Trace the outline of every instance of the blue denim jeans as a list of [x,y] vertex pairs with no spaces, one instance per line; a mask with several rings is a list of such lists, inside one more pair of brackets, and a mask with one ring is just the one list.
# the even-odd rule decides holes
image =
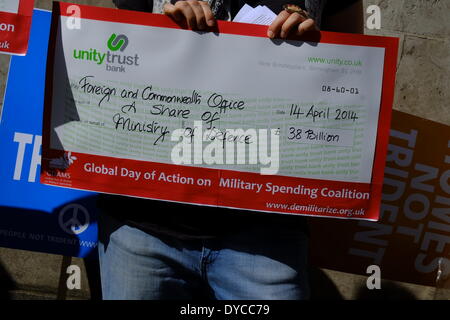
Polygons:
[[182,240],[172,237],[152,234],[119,222],[113,218],[103,214],[100,222],[99,251],[103,300],[115,299],[148,300],[183,299],[255,300],[285,300],[306,299],[310,296],[307,274],[307,261],[308,237],[303,231],[295,228],[279,230],[274,226],[268,227],[255,226],[242,232],[212,239]]

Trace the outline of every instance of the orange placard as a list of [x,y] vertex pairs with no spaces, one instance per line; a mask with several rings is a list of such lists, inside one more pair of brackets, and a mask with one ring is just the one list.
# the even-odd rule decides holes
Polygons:
[[311,258],[313,264],[317,266],[351,273],[365,274],[367,266],[374,264],[380,266],[382,278],[426,285],[435,285],[437,276],[444,278],[449,274],[450,243],[450,127],[394,110],[385,170],[380,217],[378,222],[333,221],[322,219],[310,219],[312,239]]

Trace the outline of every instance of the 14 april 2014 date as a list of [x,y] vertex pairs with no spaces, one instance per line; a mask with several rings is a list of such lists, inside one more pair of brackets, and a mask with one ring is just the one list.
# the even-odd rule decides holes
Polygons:
[[337,121],[341,121],[350,120],[354,122],[359,119],[358,112],[351,110],[345,110],[342,108],[337,108],[333,110],[329,107],[324,108],[320,108],[313,105],[309,107],[307,111],[295,104],[292,104],[289,112],[289,116],[298,119],[302,117],[306,119],[311,119],[313,123],[319,120],[327,120],[332,119]]

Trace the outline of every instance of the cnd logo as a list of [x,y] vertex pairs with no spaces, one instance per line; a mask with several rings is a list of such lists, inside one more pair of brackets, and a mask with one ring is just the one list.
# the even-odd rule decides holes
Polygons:
[[127,36],[122,34],[117,36],[116,34],[112,34],[107,43],[108,47],[111,51],[116,51],[120,50],[122,52],[125,50],[128,45],[128,43],[129,41]]

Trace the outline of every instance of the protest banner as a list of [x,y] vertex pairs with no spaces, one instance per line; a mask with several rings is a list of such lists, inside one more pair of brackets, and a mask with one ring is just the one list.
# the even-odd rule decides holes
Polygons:
[[34,0],[0,0],[0,53],[5,53],[19,55],[25,55],[27,51],[30,29],[31,25]]
[[382,278],[431,286],[448,279],[450,271],[450,127],[448,126],[394,110],[387,157],[379,222],[357,221],[333,221],[322,219],[309,219],[311,230],[311,261],[314,265],[325,268],[363,275],[369,265],[379,265]]
[[378,215],[394,88],[398,40],[394,38],[322,32],[317,39],[268,40],[265,26],[219,21],[216,32],[201,33],[182,29],[165,15],[83,6],[79,6],[81,17],[71,17],[72,4],[55,2],[54,7],[47,70],[41,183],[71,188],[170,201],[277,213],[376,220]]
[[4,103],[0,123],[0,142],[2,153],[0,160],[0,237],[0,246],[10,248],[58,254],[67,256],[84,257],[96,253],[97,239],[97,214],[95,193],[66,189],[43,185],[39,183],[41,155],[41,146],[46,60],[51,18],[51,12],[34,9],[29,51],[25,57],[15,56],[11,58]]

